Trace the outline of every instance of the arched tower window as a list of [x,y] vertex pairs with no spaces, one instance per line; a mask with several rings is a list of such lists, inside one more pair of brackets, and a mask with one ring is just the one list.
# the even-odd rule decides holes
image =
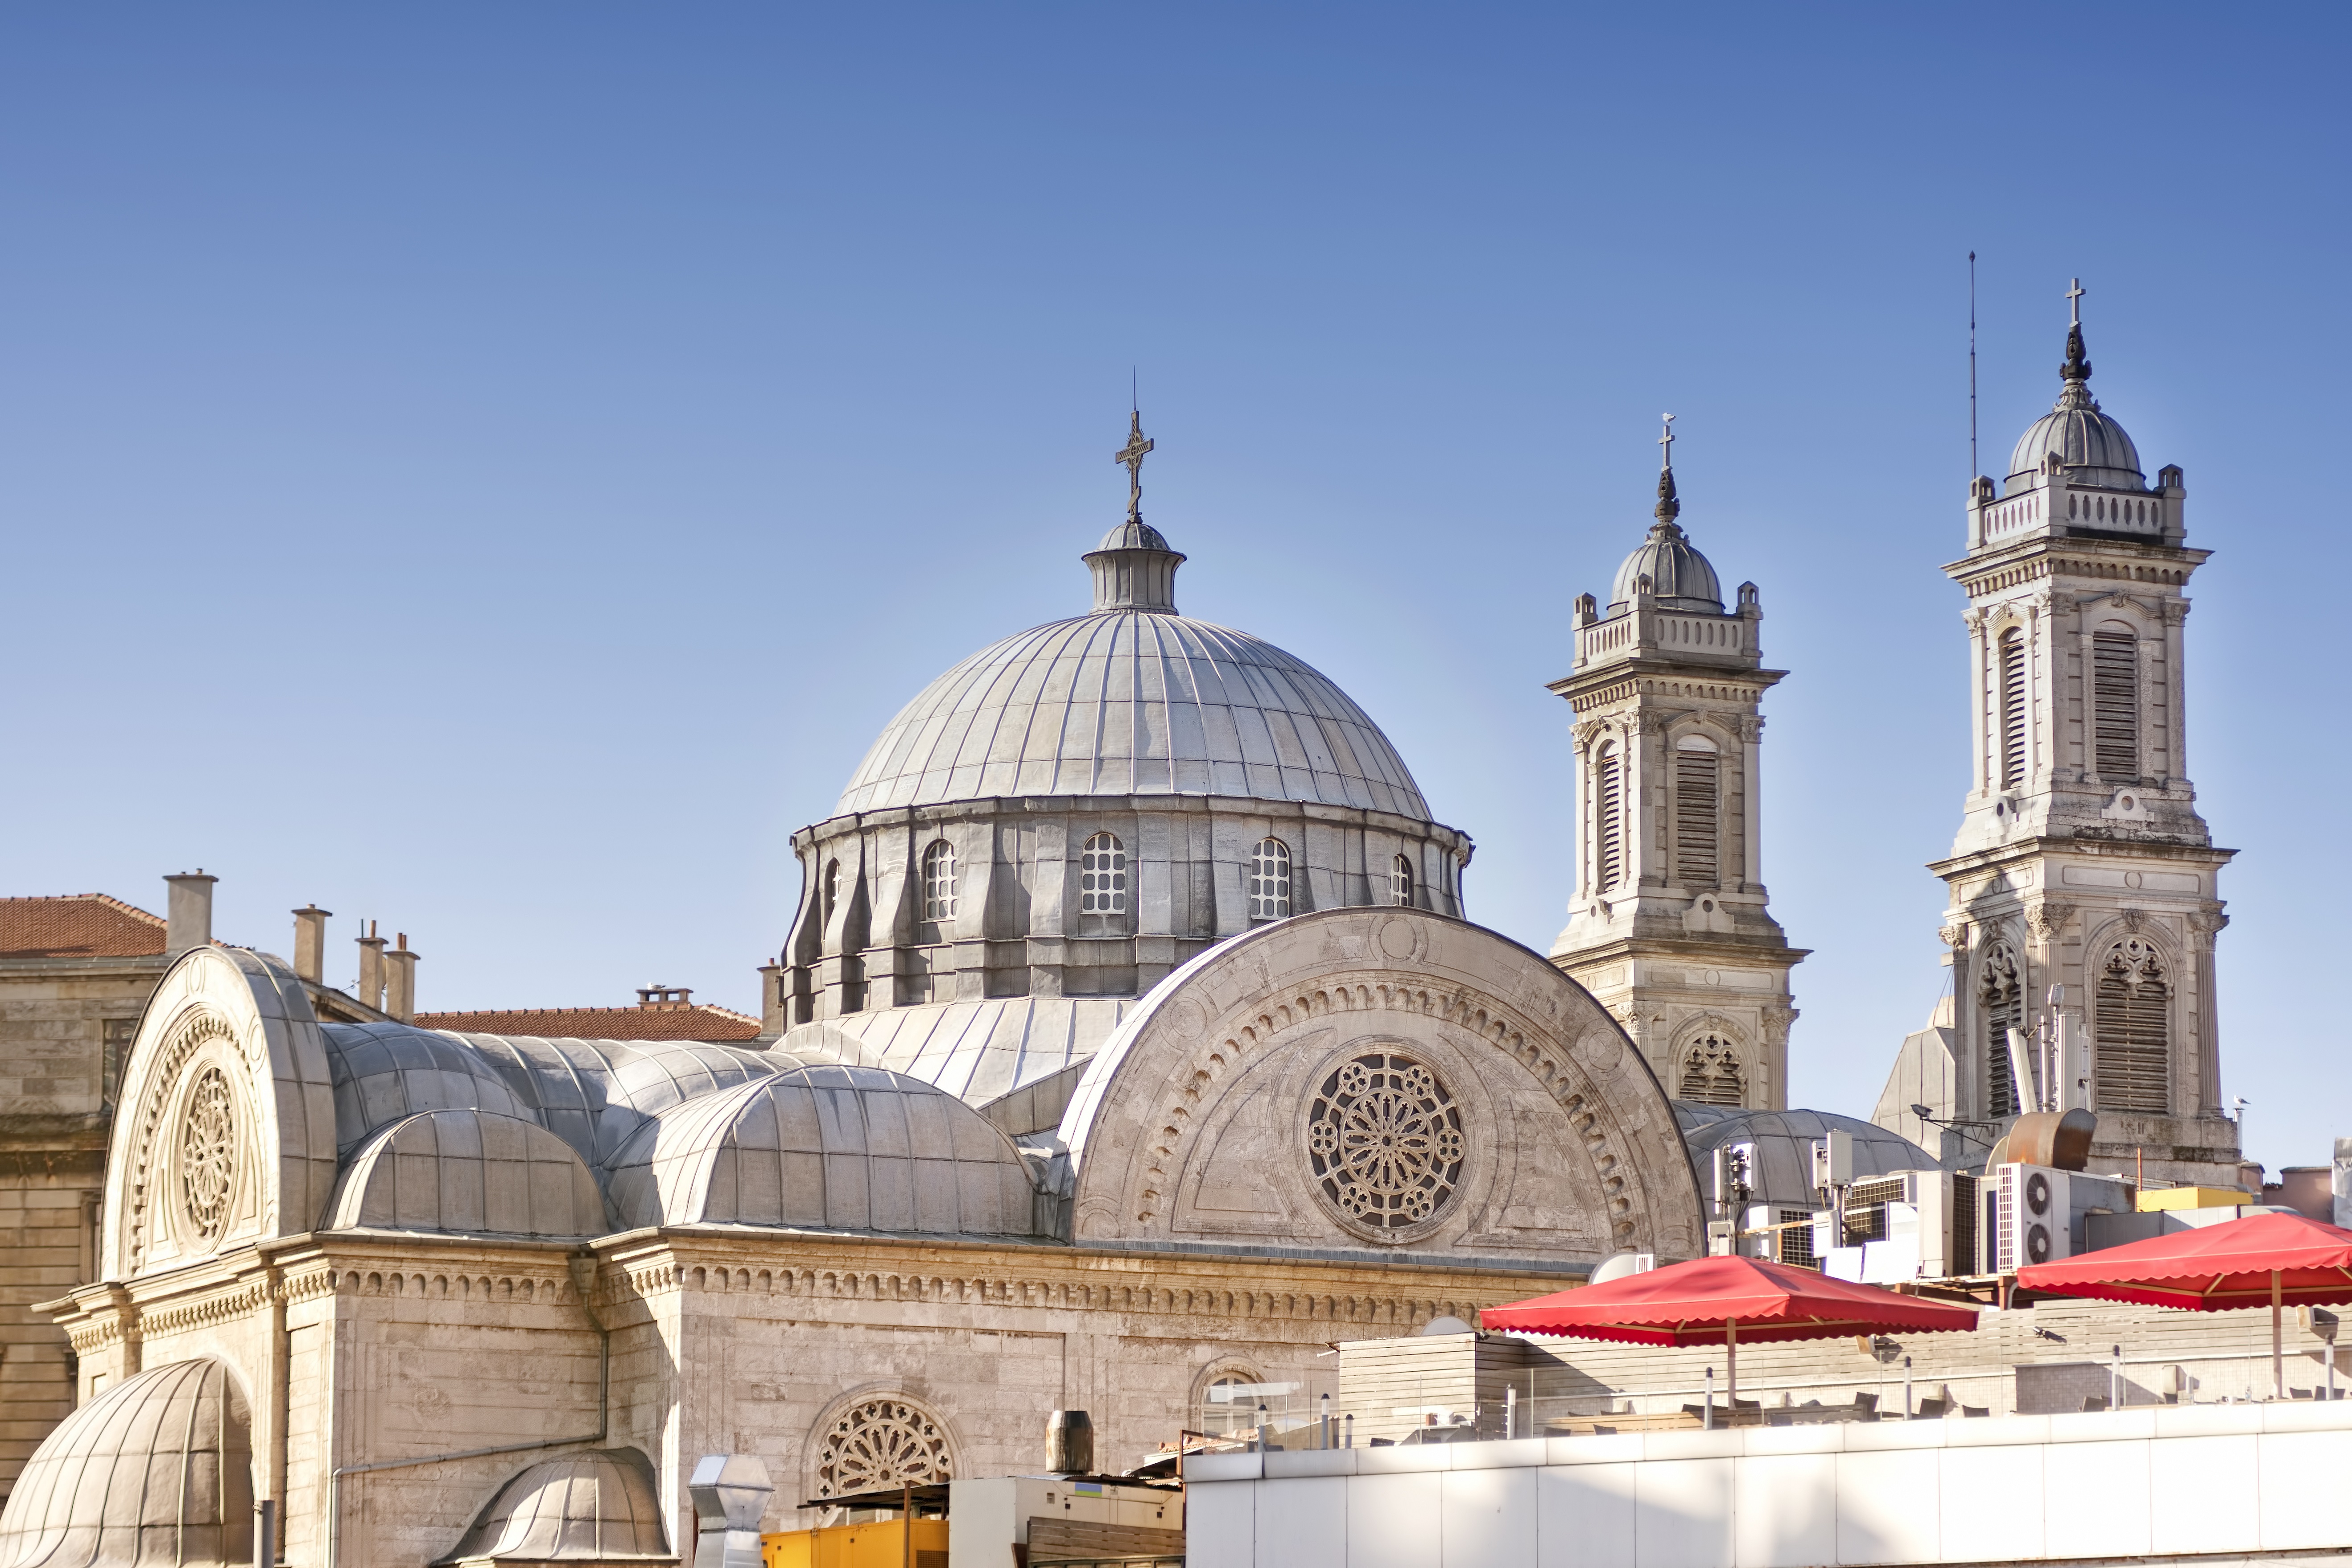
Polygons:
[[1126,912],[1128,887],[1126,858],[1122,842],[1112,833],[1101,832],[1087,837],[1083,847],[1081,865],[1080,913],[1091,915],[1115,915]]
[[947,921],[955,919],[957,901],[957,867],[954,848],[946,839],[935,841],[925,849],[921,863],[925,919],[927,922]]
[[1291,913],[1291,854],[1286,845],[1277,838],[1269,837],[1260,840],[1253,851],[1249,881],[1250,919],[1256,921],[1285,919]]
[[1714,741],[1703,736],[1689,736],[1678,742],[1675,755],[1675,879],[1687,886],[1715,885],[1719,876],[1720,816],[1720,759]]
[[1982,1056],[1986,1090],[1985,1115],[1993,1119],[2016,1114],[2021,1109],[2008,1047],[2008,1030],[2024,1027],[2021,985],[2014,953],[2006,942],[1997,942],[1988,947],[1979,963],[1977,994],[1982,1026]]
[[1744,1105],[1745,1086],[1737,1047],[1712,1031],[1691,1042],[1682,1052],[1676,1098],[1721,1107]]
[[1412,862],[1406,855],[1399,854],[1392,860],[1390,881],[1390,903],[1398,907],[1412,907],[1415,903],[1415,883]]
[[2029,711],[2025,633],[2014,626],[2002,634],[1997,646],[1996,731],[2000,760],[1999,774],[2000,787],[2005,790],[2021,789],[2026,782]]
[[824,873],[821,917],[824,923],[829,928],[839,905],[841,884],[841,870],[839,862],[836,858],[828,861]]
[[2112,782],[2137,782],[2140,773],[2138,680],[2138,637],[2128,626],[2112,624],[2095,631],[2093,638],[2093,730],[2095,769],[2103,779]]
[[2169,984],[2161,955],[2153,945],[2137,937],[2116,943],[2095,973],[2095,1075],[2098,1109],[2162,1113],[2169,1110]]
[[1593,827],[1596,849],[1594,860],[1595,891],[1605,892],[1615,887],[1622,875],[1622,757],[1615,745],[1603,746],[1596,758],[1593,772]]

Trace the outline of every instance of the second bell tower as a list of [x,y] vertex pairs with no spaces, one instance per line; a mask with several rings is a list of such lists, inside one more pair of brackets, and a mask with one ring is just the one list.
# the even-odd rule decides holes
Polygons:
[[1574,672],[1549,687],[1573,706],[1579,817],[1578,890],[1550,957],[1618,1017],[1674,1098],[1746,1109],[1786,1108],[1790,969],[1803,958],[1770,915],[1762,878],[1759,770],[1762,728],[1759,700],[1786,672],[1763,668],[1759,637],[1762,612],[1755,584],[1741,584],[1735,608],[1726,611],[1715,570],[1680,527],[1669,416],[1654,527],[1620,568],[1605,611],[1588,594],[1577,599]]

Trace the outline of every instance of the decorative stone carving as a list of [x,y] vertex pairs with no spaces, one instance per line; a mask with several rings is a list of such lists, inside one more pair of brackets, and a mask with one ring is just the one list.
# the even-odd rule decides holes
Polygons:
[[1397,1243],[1424,1232],[1454,1197],[1467,1150],[1460,1107],[1433,1072],[1409,1054],[1375,1051],[1348,1059],[1326,1077],[1309,1110],[1306,1143],[1319,1197],[1340,1223],[1376,1241]]
[[226,1077],[216,1066],[207,1066],[197,1074],[188,1091],[182,1110],[177,1173],[185,1218],[194,1237],[207,1242],[216,1240],[226,1225],[237,1171],[237,1130],[233,1093]]
[[1947,947],[1957,949],[1964,949],[1970,945],[1971,932],[1968,922],[1961,921],[1946,924],[1938,928],[1938,937]]
[[937,1420],[916,1405],[900,1397],[863,1400],[840,1412],[824,1436],[817,1470],[817,1498],[847,1496],[880,1488],[948,1480],[951,1471],[947,1436]]
[[2047,945],[2063,931],[2076,911],[2075,905],[2046,899],[2036,900],[2026,909],[2026,919],[2036,941]]

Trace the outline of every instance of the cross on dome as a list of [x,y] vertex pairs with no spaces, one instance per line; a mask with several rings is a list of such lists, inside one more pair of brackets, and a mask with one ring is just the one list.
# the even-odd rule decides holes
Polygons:
[[2067,293],[2072,310],[2072,324],[2076,327],[2081,326],[2079,300],[2087,292],[2081,285],[2079,278],[2072,279],[2070,289]]
[[1662,415],[1664,425],[1664,433],[1659,441],[1664,452],[1662,466],[1664,469],[1671,470],[1671,446],[1676,438],[1672,431],[1672,425],[1675,416],[1669,413]]
[[1140,522],[1140,470],[1144,458],[1155,448],[1156,443],[1143,435],[1139,423],[1139,408],[1131,412],[1131,433],[1128,444],[1114,455],[1115,461],[1128,467],[1130,476],[1130,493],[1128,517],[1130,522]]

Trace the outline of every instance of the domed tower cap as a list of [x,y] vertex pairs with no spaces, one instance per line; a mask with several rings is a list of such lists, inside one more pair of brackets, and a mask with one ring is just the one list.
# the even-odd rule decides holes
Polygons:
[[2076,279],[2068,294],[2073,306],[2064,360],[2061,366],[2062,390],[2051,412],[2031,425],[2013,449],[2010,471],[2012,481],[2041,473],[2062,470],[2074,483],[2110,489],[2142,489],[2147,485],[2135,444],[2118,422],[2104,412],[2087,388],[2092,371],[2084,339],[2079,301],[2085,292]]
[[1672,416],[1667,414],[1660,443],[1665,454],[1659,480],[1654,524],[1645,542],[1622,562],[1613,584],[1609,612],[1612,615],[1630,605],[1638,595],[1649,594],[1662,608],[1723,613],[1719,579],[1710,563],[1689,542],[1676,521],[1681,509],[1671,463]]

